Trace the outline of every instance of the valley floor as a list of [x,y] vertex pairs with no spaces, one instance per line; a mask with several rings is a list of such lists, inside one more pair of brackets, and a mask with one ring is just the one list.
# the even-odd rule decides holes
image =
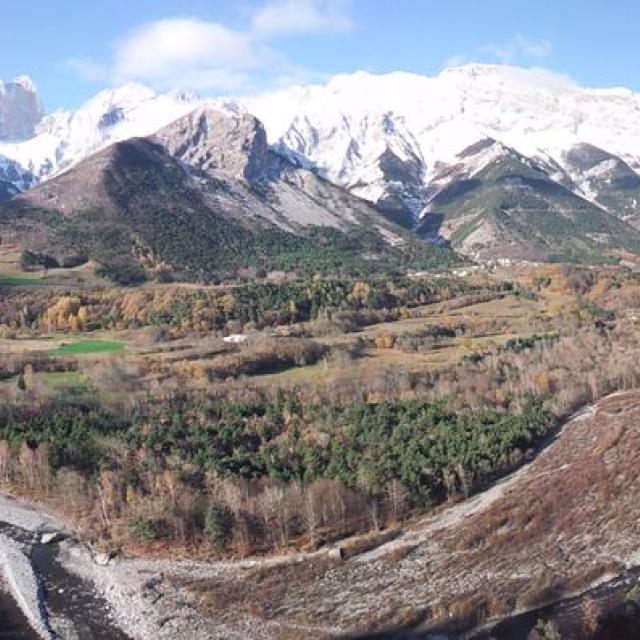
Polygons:
[[[105,557],[70,537],[57,545],[57,559],[66,570],[89,582],[99,598],[103,598],[115,623],[131,638],[173,638],[182,633],[192,638],[326,638],[348,633],[368,633],[391,627],[428,633],[444,632],[456,638],[465,629],[497,620],[585,591],[640,564],[638,552],[640,428],[640,392],[634,391],[611,395],[573,416],[535,460],[475,497],[445,507],[406,527],[398,536],[374,549],[340,562],[324,551],[303,555],[211,563]],[[12,531],[34,532],[65,529],[61,523],[32,506],[4,497],[0,501],[0,519],[13,526]],[[15,541],[1,537],[5,581],[23,602],[38,602],[30,580],[15,581],[15,564],[6,560],[9,544],[15,553]],[[38,610],[25,610],[28,617],[49,630],[60,623],[50,616],[46,597]],[[607,613],[598,602],[584,605],[595,609],[595,623]],[[27,555],[33,544],[22,547]]]

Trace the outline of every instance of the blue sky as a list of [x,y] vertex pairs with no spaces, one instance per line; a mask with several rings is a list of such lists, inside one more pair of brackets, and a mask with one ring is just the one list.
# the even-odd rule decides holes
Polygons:
[[104,87],[128,81],[140,81],[160,89],[189,88],[206,95],[245,93],[297,82],[321,81],[329,75],[361,69],[376,72],[403,70],[432,75],[445,66],[470,61],[507,63],[524,66],[542,66],[570,76],[581,84],[596,86],[626,86],[640,91],[640,40],[636,35],[640,20],[640,4],[631,0],[582,0],[522,2],[517,0],[459,0],[452,2],[425,0],[165,0],[32,0],[4,4],[0,26],[0,78],[7,80],[22,74],[30,75],[38,84],[47,112],[61,107],[74,107]]

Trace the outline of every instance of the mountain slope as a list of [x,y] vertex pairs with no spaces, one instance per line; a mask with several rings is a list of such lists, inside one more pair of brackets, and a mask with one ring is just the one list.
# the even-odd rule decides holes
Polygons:
[[628,221],[636,227],[640,226],[640,176],[625,162],[620,158],[597,147],[586,143],[581,143],[563,153],[562,160],[563,167],[573,182],[587,197],[613,213]]
[[0,203],[4,200],[8,200],[20,193],[30,188],[36,184],[36,180],[30,172],[26,171],[15,162],[0,155]]
[[[335,77],[325,85],[292,88],[247,100],[242,103],[264,122],[270,141],[303,156],[329,179],[374,202],[397,198],[400,181],[406,190],[401,196],[405,209],[418,218],[426,202],[425,192],[438,172],[438,164],[455,164],[457,154],[486,138],[492,138],[525,156],[546,165],[550,179],[562,178],[565,185],[580,196],[585,196],[582,179],[574,183],[564,170],[566,155],[581,145],[589,145],[603,150],[628,168],[634,175],[640,164],[640,96],[624,89],[584,89],[563,78],[546,72],[493,65],[475,65],[447,69],[433,79],[403,72],[377,76],[360,72]],[[399,181],[396,173],[387,171],[384,160],[391,152],[397,157],[395,164],[404,168]],[[640,217],[640,210],[633,208],[624,214]],[[594,198],[598,195],[592,190],[588,195]]]
[[409,233],[391,223],[368,204],[271,151],[261,124],[248,114],[230,114],[202,107],[147,139],[133,139],[112,145],[0,208],[0,232],[34,253],[46,254],[52,263],[76,262],[90,258],[102,263],[106,272],[120,279],[140,278],[143,273],[163,273],[190,280],[248,266],[278,266],[287,258],[287,265],[326,253],[328,265],[335,258],[365,261],[365,256],[384,261],[405,251],[421,254],[428,263],[451,258],[451,254],[412,240]]
[[[264,216],[280,227],[291,230],[311,224],[326,224],[342,229],[346,220],[360,225],[356,207],[326,181],[376,205],[386,218],[411,230],[418,228],[430,238],[443,238],[435,221],[432,198],[447,183],[449,189],[466,190],[467,182],[455,186],[457,176],[473,172],[477,177],[486,160],[483,154],[469,154],[460,173],[461,155],[490,139],[511,150],[538,172],[538,179],[562,186],[553,198],[543,197],[536,202],[543,214],[524,226],[547,225],[538,235],[547,236],[558,209],[588,209],[598,220],[606,212],[640,229],[640,96],[624,89],[587,89],[548,72],[493,65],[470,65],[446,70],[432,78],[400,72],[377,76],[360,72],[335,77],[324,85],[291,88],[242,100],[207,100],[183,93],[158,94],[137,84],[102,92],[75,112],[60,112],[42,119],[33,138],[18,143],[0,142],[0,153],[13,162],[13,179],[1,176],[3,197],[61,174],[85,158],[115,142],[152,135],[198,108],[215,110],[246,125],[254,113],[265,125],[267,138],[252,136],[244,142],[258,141],[264,157],[259,164],[262,176],[254,175],[252,165],[236,174],[237,198],[248,184],[261,184],[259,201],[247,196],[252,214]],[[528,257],[564,253],[565,240],[550,243],[533,234],[533,246],[504,234],[492,208],[488,205],[481,235],[494,256]],[[178,158],[202,172],[221,171],[219,151],[202,140],[202,124],[193,119],[183,132],[173,130],[168,137],[190,136],[187,142],[165,142]],[[577,230],[592,236],[576,239],[573,254],[607,253],[628,232],[605,216],[600,223]],[[474,243],[453,238],[462,251],[480,255]],[[557,219],[560,234],[570,235],[564,220]],[[495,182],[486,187],[494,192],[499,185],[513,190],[511,184]],[[550,203],[556,197],[567,201],[562,205]],[[234,144],[230,131],[226,142]],[[211,118],[206,126],[217,127]]]
[[558,182],[550,179],[547,174],[549,167],[530,160],[494,140],[486,139],[463,151],[455,164],[442,166],[433,179],[419,232],[430,237],[443,236],[458,250],[485,259],[497,256],[545,260],[598,259],[618,250],[640,252],[640,233],[601,207],[580,197]]
[[[218,180],[226,180],[231,191],[243,201],[242,217],[255,216],[269,220],[276,225],[290,231],[298,231],[309,226],[330,226],[344,231],[354,226],[382,233],[389,243],[399,245],[404,243],[407,236],[397,225],[389,222],[365,201],[334,185],[269,146],[263,125],[253,116],[245,112],[229,113],[204,105],[166,127],[153,136],[168,152],[190,167]],[[222,202],[214,190],[219,207]]]

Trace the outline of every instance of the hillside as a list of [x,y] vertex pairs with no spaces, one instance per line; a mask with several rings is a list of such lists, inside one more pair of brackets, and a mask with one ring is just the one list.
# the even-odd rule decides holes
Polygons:
[[210,277],[243,267],[278,268],[339,268],[347,262],[354,271],[376,269],[377,263],[403,263],[415,258],[417,267],[451,261],[452,253],[413,239],[405,230],[390,222],[368,204],[276,154],[267,146],[265,131],[256,119],[245,114],[239,116],[205,108],[185,117],[148,139],[133,139],[113,145],[5,205],[0,214],[1,234],[30,252],[49,256],[50,265],[80,263],[91,259],[101,264],[103,272],[121,282],[140,280],[147,275],[193,280]]
[[[263,209],[257,214],[272,219],[286,209],[276,226],[287,227],[288,222],[340,227],[345,201],[332,186],[368,201],[393,222],[438,240],[437,216],[442,197],[432,200],[447,185],[449,194],[467,191],[469,174],[489,182],[476,192],[475,215],[469,217],[468,200],[451,199],[451,206],[461,206],[468,223],[452,239],[459,250],[472,256],[599,261],[629,250],[635,252],[635,233],[611,220],[614,216],[634,227],[640,226],[640,204],[638,95],[625,89],[589,89],[544,71],[503,66],[474,64],[448,69],[433,78],[406,73],[392,73],[378,76],[361,72],[333,77],[324,85],[296,87],[246,98],[210,99],[183,92],[158,93],[137,83],[103,91],[74,111],[60,111],[43,118],[28,139],[0,141],[0,154],[11,161],[11,173],[0,168],[1,199],[52,179],[113,143],[152,135],[197,110],[218,111],[234,121],[249,123],[255,115],[264,125],[263,158],[268,164],[270,191],[280,202],[271,214]],[[513,182],[494,180],[491,172],[483,172],[486,152],[467,155],[467,149],[482,148],[487,139],[513,154],[515,160],[537,171],[536,179],[546,184],[525,207],[527,213],[515,213],[513,206],[495,209],[497,201],[513,201]],[[190,123],[192,138],[187,152],[169,143],[176,156],[206,172],[211,163],[203,158],[213,150],[198,139],[198,122]],[[250,166],[243,180],[263,183],[265,176],[257,178]],[[567,216],[569,210],[588,212],[585,216]],[[575,235],[570,226],[580,220]],[[454,234],[443,228],[442,238]],[[551,194],[556,184],[563,188]],[[531,216],[534,207],[541,215]]]
[[[317,558],[283,567],[262,567],[243,573],[225,572],[222,576],[190,581],[191,589],[201,598],[208,615],[220,623],[232,624],[242,618],[242,612],[255,612],[273,627],[291,630],[304,623],[309,638],[322,638],[340,632],[354,634],[348,637],[387,639],[440,637],[455,638],[585,638],[634,637],[607,635],[607,616],[637,613],[633,600],[624,597],[636,580],[631,572],[625,581],[613,579],[627,567],[637,563],[638,485],[629,453],[638,454],[638,392],[606,398],[566,424],[559,437],[530,464],[486,492],[428,516],[394,539],[339,566]],[[507,617],[515,611],[512,635],[506,622],[498,632],[467,636],[468,629]],[[549,620],[559,632],[558,636],[528,635],[538,623]],[[583,595],[563,607],[544,607],[564,596]],[[594,585],[612,580],[619,588],[588,591]],[[227,604],[242,601],[242,611]]]
[[[396,637],[444,632],[452,639],[487,621],[524,628],[520,635],[497,634],[498,640],[524,639],[539,620],[560,624],[562,636],[605,640],[594,632],[614,614],[637,624],[640,598],[632,580],[638,564],[639,336],[640,278],[624,268],[528,265],[460,270],[461,276],[303,278],[278,282],[262,277],[211,286],[153,282],[140,287],[0,284],[0,461],[3,491],[40,503],[74,532],[59,551],[65,566],[88,577],[87,591],[104,595],[113,607],[112,623],[142,640],[192,632],[196,638],[321,638],[396,630]],[[46,593],[43,610],[55,612],[56,598]],[[0,496],[4,522],[13,511]],[[65,596],[75,588],[64,581]]]
[[[546,166],[531,160],[494,140],[487,139],[464,150],[457,155],[455,164],[439,166],[426,195],[426,204],[418,231],[432,238],[443,237],[461,252],[486,259],[496,255],[546,261],[594,261],[616,250],[640,251],[640,235],[636,229],[598,205],[578,196],[566,186],[549,178]],[[619,203],[625,196],[619,189],[609,188],[609,202]]]

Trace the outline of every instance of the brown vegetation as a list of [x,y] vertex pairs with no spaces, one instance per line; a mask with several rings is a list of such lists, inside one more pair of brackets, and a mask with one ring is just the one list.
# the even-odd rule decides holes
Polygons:
[[[171,447],[133,447],[105,433],[98,444],[112,462],[92,477],[67,467],[53,470],[48,446],[0,442],[0,477],[4,487],[43,501],[65,515],[86,537],[136,552],[207,557],[317,549],[340,542],[346,564],[324,560],[250,571],[240,578],[193,584],[207,610],[231,618],[245,613],[296,627],[378,629],[397,624],[432,626],[446,622],[461,629],[519,608],[534,608],[620,571],[638,537],[638,459],[640,443],[638,396],[629,393],[600,401],[595,418],[577,421],[527,469],[526,476],[492,504],[455,523],[405,541],[399,528],[409,519],[420,532],[419,518],[426,505],[409,505],[406,484],[389,482],[373,493],[374,478],[358,477],[351,486],[332,478],[268,478],[266,474],[243,477],[206,471],[184,463]],[[261,374],[292,368],[285,387],[300,406],[344,406],[413,400],[423,403],[446,403],[448,410],[516,415],[533,396],[541,397],[558,420],[612,392],[639,387],[640,336],[633,308],[640,305],[640,282],[621,271],[546,267],[519,275],[531,290],[525,295],[482,293],[454,298],[441,291],[430,304],[374,309],[357,307],[371,293],[362,282],[351,285],[347,308],[322,313],[310,321],[297,320],[294,305],[279,316],[268,308],[256,323],[228,319],[237,302],[232,288],[190,289],[174,286],[58,294],[54,292],[18,293],[0,304],[5,343],[52,332],[92,334],[99,326],[127,340],[128,352],[118,358],[73,359],[35,353],[2,353],[0,397],[17,405],[47,404],[53,394],[33,375],[42,372],[79,370],[91,384],[92,398],[128,410],[145,410],[148,399],[163,400],[183,393],[203,402],[265,403],[281,397],[282,387]],[[285,411],[273,443],[300,442],[320,450],[341,425],[308,414],[298,421]],[[463,466],[448,468],[442,499],[458,500],[479,487]],[[484,482],[534,457],[532,445],[512,447],[483,478]],[[274,428],[267,414],[248,421],[248,438]],[[357,561],[361,554],[381,546],[390,550],[376,566]],[[144,432],[178,430],[169,418],[151,417]],[[251,337],[243,346],[223,345],[221,335],[244,330]],[[594,629],[602,612],[587,602],[584,625]],[[310,613],[308,602],[328,604]],[[445,351],[447,356],[434,365],[429,361]]]

